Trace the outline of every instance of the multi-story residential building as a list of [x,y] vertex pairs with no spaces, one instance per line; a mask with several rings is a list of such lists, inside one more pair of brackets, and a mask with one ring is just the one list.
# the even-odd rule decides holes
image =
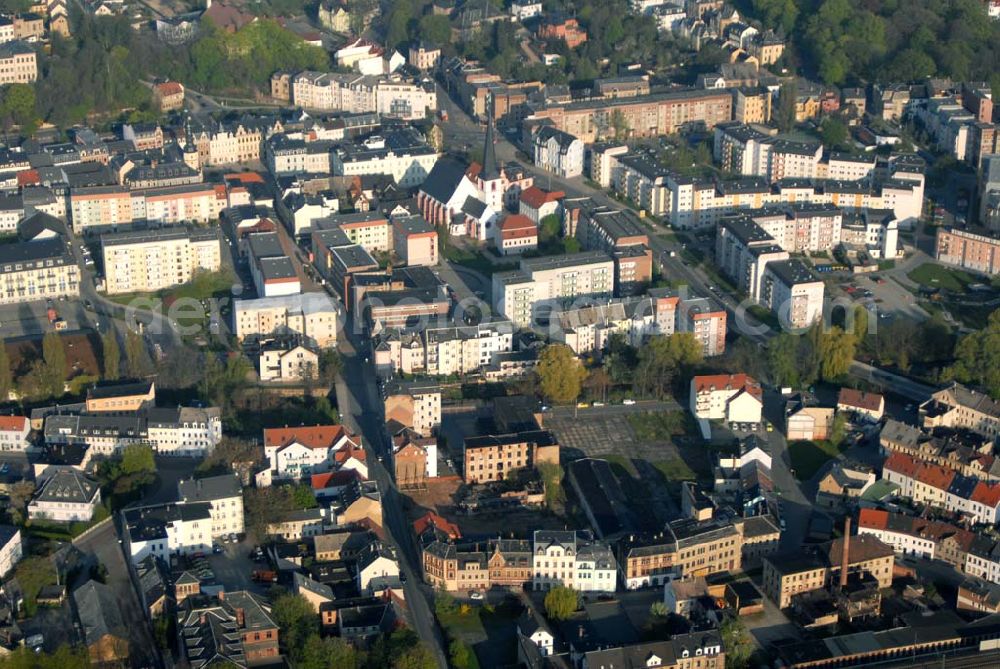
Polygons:
[[765,124],[770,122],[772,113],[772,93],[765,87],[737,87],[734,92],[733,119],[737,122],[745,124]]
[[395,383],[386,389],[384,403],[384,416],[386,421],[394,420],[404,427],[409,427],[422,436],[431,436],[441,424],[441,391],[439,386],[433,384],[413,383]]
[[424,333],[425,352],[425,373],[433,375],[446,376],[470,374],[494,364],[497,354],[512,351],[512,336],[510,323],[498,322],[476,326],[426,329]]
[[206,553],[211,551],[213,541],[211,512],[209,503],[195,503],[183,504],[172,502],[158,505],[130,508],[122,513],[124,547],[134,565],[151,556],[169,563],[170,556],[177,554],[186,555],[198,552]]
[[935,249],[935,257],[938,261],[966,269],[991,275],[1000,273],[1000,238],[955,228],[942,227],[937,230]]
[[744,218],[732,218],[721,222],[717,230],[715,261],[722,273],[732,278],[739,289],[747,293],[749,297],[755,301],[759,300],[763,283],[764,269],[768,263],[789,259],[788,252],[781,248],[767,232],[751,220]]
[[360,469],[367,479],[367,467],[363,465],[365,457],[358,438],[341,425],[318,425],[314,426],[265,429],[263,435],[265,455],[269,463],[273,478],[289,478],[298,479],[316,472],[324,472],[336,466],[340,467],[350,458],[357,460],[356,469]]
[[0,578],[5,578],[12,571],[23,555],[23,547],[20,529],[13,526],[4,524],[0,526]]
[[946,427],[966,429],[990,438],[996,438],[1000,433],[1000,403],[993,399],[987,394],[970,388],[954,381],[950,386],[932,394],[930,399],[919,406],[922,425],[926,428]]
[[1000,483],[983,481],[956,473],[954,469],[922,461],[900,452],[893,452],[886,459],[883,465],[882,478],[899,486],[899,495],[910,498],[915,502],[968,516],[973,523],[995,523],[1000,521]]
[[262,232],[249,234],[246,239],[249,247],[250,271],[258,297],[262,298],[293,295],[301,293],[301,283],[294,264],[286,253],[279,236],[276,232]]
[[396,215],[391,218],[392,228],[393,250],[408,266],[421,265],[433,266],[438,264],[438,233],[421,215]]
[[437,109],[437,94],[434,84],[420,81],[411,82],[396,78],[379,80],[376,90],[376,112],[385,117],[402,119],[410,121],[421,120],[434,113]]
[[[840,581],[840,573],[845,562],[849,573],[868,574],[876,580],[880,589],[891,585],[894,560],[893,548],[872,535],[861,534],[839,538],[820,546],[791,553],[769,556],[763,559],[762,585],[764,593],[781,608],[788,608],[796,595],[824,589]],[[843,545],[846,540],[848,544],[846,552]]]
[[234,299],[233,312],[233,333],[241,342],[250,339],[266,339],[274,336],[289,334],[300,336],[310,346],[325,348],[336,344],[338,334],[340,310],[327,293],[301,293],[292,295],[269,297],[247,300]]
[[509,472],[525,468],[531,468],[542,462],[559,464],[559,445],[554,435],[545,429],[507,434],[466,437],[464,443],[464,468],[463,477],[466,483],[481,483],[505,480]]
[[532,588],[537,591],[544,591],[558,585],[572,588],[582,592],[615,592],[617,580],[617,565],[612,551],[606,544],[595,541],[589,532],[538,530],[533,533],[532,572]]
[[920,460],[952,469],[959,474],[990,481],[1000,480],[1000,469],[993,454],[993,438],[972,432],[947,428],[926,430],[890,419],[885,420],[879,436],[882,453],[887,454],[898,452]]
[[348,113],[376,112],[377,106],[377,96],[378,78],[350,73],[326,73],[311,71],[305,71],[293,76],[290,86],[292,101],[296,106],[319,111],[340,111]]
[[93,186],[71,189],[69,194],[71,222],[75,233],[84,234],[91,231],[116,230],[120,227],[131,226],[133,219],[132,194],[123,186]]
[[292,138],[282,132],[271,136],[265,143],[264,154],[265,163],[273,175],[310,174],[329,174],[331,170],[330,155],[336,143],[330,140],[322,140],[308,141],[298,138]]
[[108,295],[138,292],[150,292],[190,281],[198,271],[218,271],[221,266],[221,248],[217,229],[178,226],[170,228],[110,233],[101,236],[101,249],[105,271],[105,284]]
[[388,217],[378,212],[358,212],[330,216],[313,222],[313,228],[320,231],[337,228],[344,232],[349,243],[359,245],[366,251],[370,253],[381,252],[390,252],[393,248],[393,228]]
[[60,297],[75,297],[79,294],[80,270],[72,253],[62,236],[39,240],[0,245],[0,304],[11,304],[44,299],[56,299]]
[[761,227],[783,249],[791,253],[818,252],[834,248],[841,242],[841,231],[843,223],[843,213],[838,207],[822,204],[791,204],[749,210],[740,213]]
[[195,457],[209,454],[222,439],[221,411],[215,407],[177,407],[149,408],[144,411],[146,422],[146,436],[158,454]]
[[543,126],[535,134],[532,139],[533,156],[534,164],[563,178],[571,178],[582,174],[584,165],[584,144],[577,138],[567,133],[551,127]]
[[670,205],[665,213],[673,225],[683,228],[701,228],[715,225],[724,218],[744,209],[757,209],[770,205],[798,203],[830,204],[850,212],[862,211],[866,209],[891,210],[901,225],[915,222],[921,216],[924,186],[922,175],[902,171],[902,165],[895,165],[892,178],[874,184],[864,181],[843,182],[818,180],[809,183],[793,180],[770,184],[760,177],[749,177],[732,181],[708,181],[671,174],[667,181]]
[[876,422],[882,419],[885,408],[885,398],[880,394],[844,387],[838,392],[837,411],[844,411],[860,416],[864,416]]
[[242,487],[235,473],[198,479],[186,479],[178,482],[178,503],[184,505],[205,503],[209,505],[211,523],[209,529],[212,538],[234,534],[242,534],[245,528],[244,517]]
[[59,522],[87,522],[91,520],[97,507],[101,502],[101,495],[98,483],[81,472],[73,469],[60,469],[44,480],[28,505],[28,517],[33,520]]
[[438,159],[438,152],[426,143],[422,135],[415,129],[409,127],[404,129],[388,132],[381,136],[370,137],[357,144],[340,144],[330,154],[330,171],[336,176],[357,176],[379,174],[390,175],[401,188],[409,188],[420,186],[427,178]]
[[258,376],[261,382],[273,381],[278,382],[292,382],[317,379],[319,369],[319,359],[317,353],[311,350],[293,338],[279,338],[261,343],[257,359]]
[[211,663],[205,658],[211,658],[238,666],[252,667],[280,662],[279,628],[272,617],[271,610],[264,601],[248,591],[228,591],[219,593],[216,597],[201,595],[186,597],[180,607],[177,624],[179,637],[184,639],[183,648],[183,659],[194,669],[204,669]]
[[949,563],[960,571],[966,571],[970,551],[977,535],[971,531],[958,527],[946,522],[924,519],[878,509],[864,508],[859,511],[858,528],[858,535],[872,535],[893,548],[896,553],[903,556],[913,556],[929,559],[939,559]]
[[18,84],[30,84],[36,81],[38,77],[38,72],[36,52],[30,45],[22,41],[10,41],[0,45],[0,85]]
[[228,205],[227,189],[221,185],[195,183],[190,184],[131,191],[132,220],[143,219],[160,223],[172,224],[192,222],[199,223],[214,222]]
[[797,259],[770,262],[765,265],[760,301],[778,315],[779,321],[794,329],[805,329],[822,319],[825,284],[814,275],[802,261]]
[[245,164],[260,160],[264,140],[274,134],[285,130],[280,122],[274,118],[264,117],[245,117],[233,122],[221,123],[214,122],[203,125],[190,122],[187,129],[187,140],[198,152],[200,164],[206,166],[215,166]]
[[587,146],[586,164],[587,174],[591,180],[597,183],[603,188],[611,187],[614,177],[614,173],[618,166],[618,158],[630,154],[628,145],[609,142],[605,143],[597,143]]
[[692,377],[690,387],[690,410],[695,417],[702,420],[722,420],[732,423],[742,423],[759,424],[761,420],[762,400],[762,388],[758,382],[746,374],[696,376]]
[[436,69],[441,59],[441,48],[435,44],[421,40],[411,45],[409,48],[407,61],[410,66],[422,71],[427,71]]
[[554,257],[520,259],[520,270],[493,274],[493,310],[512,321],[515,326],[522,327],[530,323],[537,308],[581,297],[610,297],[614,290],[614,260],[604,252],[592,251]]
[[30,422],[26,416],[0,416],[0,452],[25,452],[31,445],[28,438],[31,430]]
[[693,89],[613,99],[599,98],[575,102],[546,104],[533,111],[529,119],[550,119],[555,128],[568,133],[588,144],[613,136],[615,132],[614,118],[620,118],[629,136],[646,137],[677,133],[684,124],[700,122],[711,128],[718,123],[731,120],[732,114],[732,95],[727,91],[714,91]]

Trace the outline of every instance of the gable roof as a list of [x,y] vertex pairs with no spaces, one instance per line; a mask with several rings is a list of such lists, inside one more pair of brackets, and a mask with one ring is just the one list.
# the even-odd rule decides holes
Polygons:
[[523,202],[533,209],[537,209],[547,203],[558,201],[565,198],[565,193],[562,191],[546,191],[534,185],[520,192],[520,201]]
[[73,592],[72,596],[85,642],[89,646],[96,644],[108,635],[128,641],[129,632],[110,586],[91,580]]
[[466,169],[458,162],[448,159],[441,159],[436,162],[421,187],[421,191],[435,200],[442,203],[448,202],[459,186],[462,180],[466,178]]
[[884,399],[881,394],[862,391],[846,387],[842,387],[839,392],[838,397],[838,404],[856,408],[868,411],[881,411],[884,406]]
[[694,376],[692,382],[695,393],[723,390],[744,391],[761,401],[762,397],[762,389],[759,383],[748,374],[729,374]]
[[345,436],[351,438],[350,434],[343,425],[317,425],[313,426],[287,427],[265,429],[263,433],[265,447],[281,447],[295,442],[312,449],[333,447]]

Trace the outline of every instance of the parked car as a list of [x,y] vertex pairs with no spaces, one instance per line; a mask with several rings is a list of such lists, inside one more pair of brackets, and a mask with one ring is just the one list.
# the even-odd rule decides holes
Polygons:
[[622,402],[623,405],[628,406],[632,406],[636,404],[636,401],[633,399],[624,399]]
[[470,591],[469,594],[470,599],[477,601],[480,601],[484,599],[483,593],[476,591]]

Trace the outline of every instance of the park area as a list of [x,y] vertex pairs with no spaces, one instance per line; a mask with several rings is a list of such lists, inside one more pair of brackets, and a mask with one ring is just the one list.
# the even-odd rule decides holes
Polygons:
[[971,284],[977,283],[977,278],[969,273],[956,269],[947,268],[937,264],[928,262],[917,267],[908,273],[908,278],[918,284],[932,288],[939,288],[955,292],[963,292]]

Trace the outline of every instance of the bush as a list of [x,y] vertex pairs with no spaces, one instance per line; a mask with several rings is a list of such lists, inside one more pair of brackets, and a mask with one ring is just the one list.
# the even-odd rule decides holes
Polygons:
[[559,621],[568,619],[577,609],[579,602],[579,595],[575,590],[562,586],[556,586],[547,593],[544,599],[544,606],[547,616],[553,620]]

